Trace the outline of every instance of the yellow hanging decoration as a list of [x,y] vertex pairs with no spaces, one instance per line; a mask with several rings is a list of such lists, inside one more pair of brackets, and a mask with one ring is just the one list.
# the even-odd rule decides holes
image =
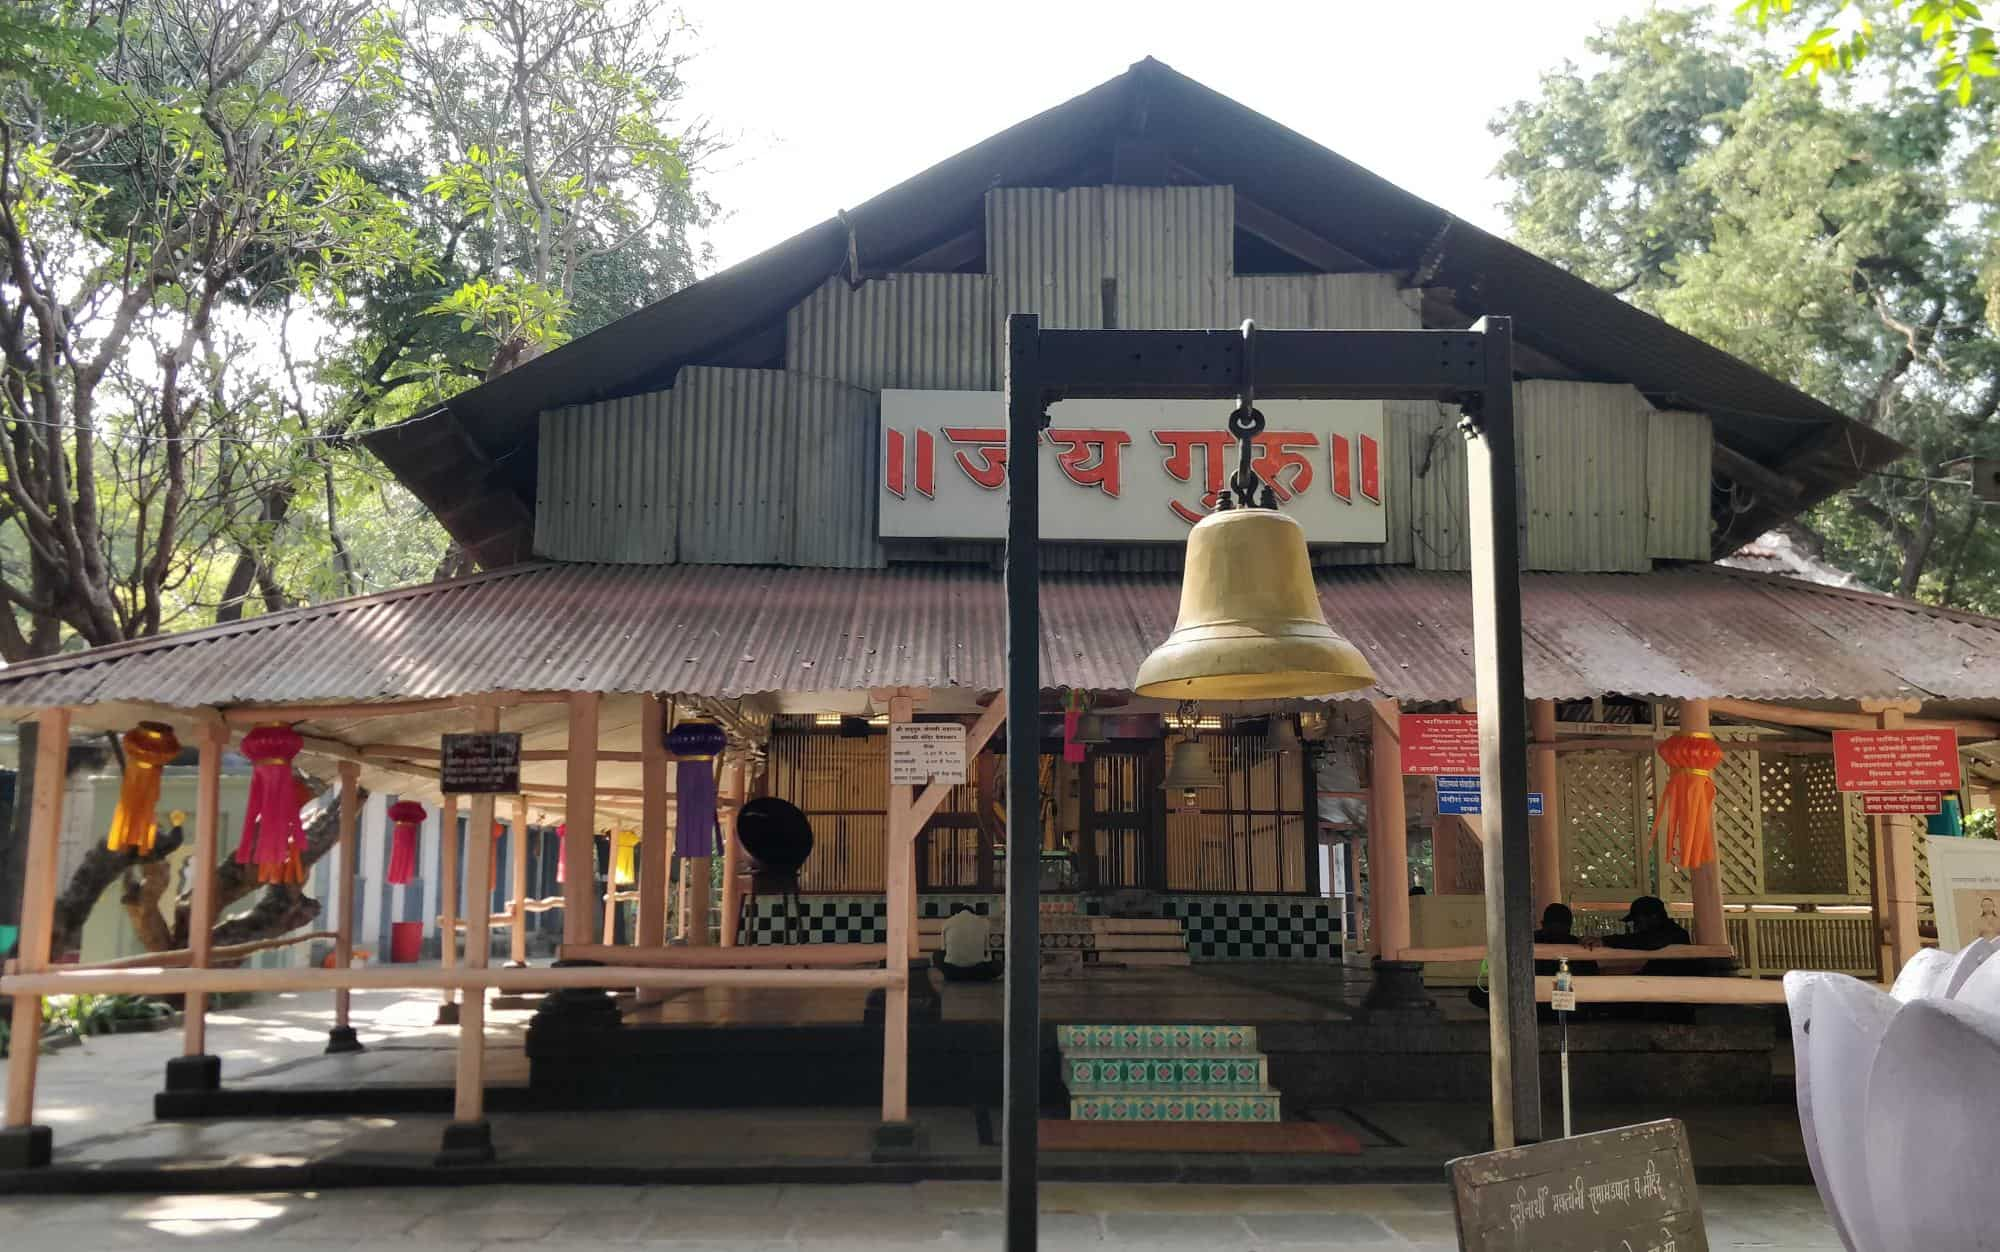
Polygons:
[[634,885],[637,880],[636,855],[640,840],[637,831],[622,830],[612,832],[612,843],[614,852],[613,875],[616,884],[623,886]]
[[143,857],[152,851],[157,830],[157,810],[162,786],[162,769],[179,755],[181,746],[171,727],[161,723],[143,722],[122,737],[126,767],[106,846],[112,851],[131,850]]

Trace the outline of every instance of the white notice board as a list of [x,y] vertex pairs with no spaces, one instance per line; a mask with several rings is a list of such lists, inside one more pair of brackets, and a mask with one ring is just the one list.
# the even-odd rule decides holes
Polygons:
[[900,723],[889,726],[891,785],[923,785],[933,781],[957,784],[966,783],[966,727],[956,723]]

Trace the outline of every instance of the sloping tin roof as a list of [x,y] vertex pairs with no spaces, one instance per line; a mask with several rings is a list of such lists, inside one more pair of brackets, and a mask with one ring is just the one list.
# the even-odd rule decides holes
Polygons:
[[[1005,614],[999,575],[967,566],[899,566],[866,572],[759,567],[536,564],[16,666],[0,673],[0,708],[144,701],[176,706],[444,697],[499,691],[657,692],[731,697],[766,692],[816,693],[899,685],[996,689],[1003,683]],[[1524,575],[1526,687],[1531,698],[1579,698],[1612,691],[1686,698],[1727,696],[1798,700],[1883,698],[1990,699],[2000,694],[2000,622],[1871,595],[1711,567],[1640,574]],[[1380,693],[1411,700],[1457,699],[1474,691],[1469,583],[1466,576],[1378,567],[1321,571],[1319,588],[1330,621],[1364,651],[1380,678]],[[1043,581],[1043,684],[1118,691],[1175,621],[1179,577],[1153,574],[1061,574]]]
[[540,411],[668,387],[683,364],[741,364],[725,358],[729,344],[772,324],[851,259],[865,275],[893,269],[977,222],[988,189],[1102,181],[1118,139],[1137,136],[1160,146],[1189,179],[1227,186],[1377,269],[1448,294],[1451,307],[1468,320],[1488,313],[1514,316],[1516,340],[1592,380],[1631,383],[1663,407],[1709,413],[1717,442],[1800,484],[1798,500],[1753,500],[1727,547],[1804,509],[1901,453],[1896,442],[1791,386],[1377,176],[1321,145],[1148,57],[1118,77],[966,149],[844,213],[456,397],[425,419],[369,433],[363,440],[488,568],[528,557]]

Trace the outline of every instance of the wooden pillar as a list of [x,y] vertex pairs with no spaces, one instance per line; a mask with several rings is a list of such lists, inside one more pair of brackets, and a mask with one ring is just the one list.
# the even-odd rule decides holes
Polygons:
[[1433,881],[1432,892],[1438,895],[1458,893],[1458,851],[1461,829],[1460,818],[1440,814],[1431,825]]
[[[453,1126],[446,1129],[445,1153],[463,1153],[472,1141],[484,1141],[484,1150],[475,1154],[491,1157],[490,1132],[483,1126],[484,1020],[489,989],[468,986],[461,1012],[456,1060]],[[491,834],[495,817],[495,796],[489,792],[470,796],[465,879],[473,885],[469,896],[484,889],[490,878],[493,850]],[[490,959],[490,890],[467,912],[466,969],[486,970]],[[498,732],[501,710],[490,705],[475,709],[472,728],[477,734]]]
[[[340,791],[338,806],[339,902],[336,923],[335,964],[344,971],[352,966],[356,887],[358,876],[358,828],[360,819],[359,764],[342,760],[337,769]],[[334,1019],[326,1049],[330,1054],[363,1050],[351,1025],[351,990],[339,989],[334,992]]]
[[1549,905],[1563,902],[1563,873],[1559,755],[1554,749],[1557,737],[1556,712],[1554,701],[1536,700],[1529,703],[1530,730],[1534,747],[1530,754],[1530,786],[1543,796],[1543,813],[1530,820],[1534,902],[1537,918]]
[[[915,838],[910,826],[915,793],[911,785],[889,785],[885,853],[886,971],[901,978],[885,990],[882,1122],[897,1123],[908,1121],[909,944],[910,908],[913,892],[911,847]],[[887,701],[891,726],[913,721],[914,701],[906,690],[898,689]]]
[[[1875,895],[1881,906],[1877,919],[1887,951],[1888,967],[1882,971],[1884,981],[1892,981],[1921,949],[1914,821],[1905,815],[1871,818],[1881,876]],[[1862,701],[1862,711],[1876,715],[1883,730],[1903,729],[1906,714],[1918,712],[1922,706],[1915,700]]]
[[1404,782],[1400,767],[1399,707],[1392,699],[1371,702],[1371,729],[1369,831],[1369,878],[1373,948],[1376,956],[1394,960],[1397,952],[1410,946],[1409,882]]
[[[217,722],[205,727],[199,742],[196,805],[196,835],[188,868],[192,890],[189,923],[190,968],[205,969],[209,966],[215,915],[215,875],[219,841],[221,764],[229,743],[229,732],[225,723]],[[205,1019],[208,996],[203,992],[190,992],[184,999],[184,1057],[205,1056]]]
[[[460,797],[450,794],[441,796],[439,811],[440,846],[439,869],[440,928],[440,964],[446,970],[458,965],[458,927],[462,878],[460,867],[458,820]],[[458,1020],[457,991],[448,987],[442,991],[437,1023],[441,1025],[457,1024]]]
[[515,796],[509,844],[510,858],[511,902],[509,966],[524,967],[527,963],[527,915],[529,815],[528,804],[525,796]]
[[600,697],[597,693],[573,693],[568,698],[568,727],[565,819],[567,830],[564,851],[564,916],[563,939],[566,944],[587,945],[593,940],[592,904],[595,887],[596,784]]
[[668,761],[665,746],[666,708],[658,696],[646,695],[641,702],[641,804],[639,866],[640,873],[636,945],[644,948],[665,945],[666,894],[672,851],[667,835],[668,792],[667,787]]
[[[1728,943],[1723,901],[1723,896],[1718,848],[1718,858],[1689,872],[1693,907],[1693,941],[1698,944],[1724,944]],[[1685,732],[1709,732],[1711,727],[1710,709],[1707,702],[1699,700],[1682,701],[1680,712],[1680,731]]]
[[[39,713],[34,782],[26,853],[17,966],[22,973],[40,973],[50,967],[57,879],[57,861],[64,806],[71,718],[69,709],[50,709]],[[42,997],[16,994],[12,999],[11,1046],[7,1069],[4,1131],[0,1131],[0,1166],[18,1167],[47,1165],[51,1148],[51,1132],[33,1124],[33,1105],[41,1026]]]
[[723,846],[723,914],[721,920],[721,941],[723,946],[732,947],[738,945],[743,892],[741,880],[742,864],[740,844],[736,837],[736,827],[743,803],[747,798],[748,767],[739,755],[729,767],[729,794],[735,799],[722,830]]

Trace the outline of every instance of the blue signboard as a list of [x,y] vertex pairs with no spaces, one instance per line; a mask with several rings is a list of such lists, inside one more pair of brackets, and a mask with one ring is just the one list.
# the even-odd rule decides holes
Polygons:
[[[1441,775],[1436,777],[1437,811],[1442,815],[1474,816],[1482,813],[1480,780],[1478,776],[1457,776]],[[1528,807],[1531,818],[1543,816],[1543,793],[1530,792],[1528,796]]]

